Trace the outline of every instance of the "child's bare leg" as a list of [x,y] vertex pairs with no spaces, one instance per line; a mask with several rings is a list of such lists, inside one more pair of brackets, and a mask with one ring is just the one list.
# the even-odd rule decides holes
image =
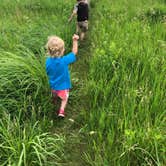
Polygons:
[[85,36],[85,32],[81,32],[80,37],[81,42],[83,40]]
[[64,98],[66,99],[62,99],[61,103],[60,110],[64,110],[67,104],[68,100],[68,98]]
[[76,33],[78,36],[79,32],[79,27],[77,23],[76,28]]
[[67,104],[68,100],[68,98],[64,98],[66,99],[62,99],[61,104],[60,111],[59,109],[58,116],[61,117],[65,117],[65,111],[64,110]]

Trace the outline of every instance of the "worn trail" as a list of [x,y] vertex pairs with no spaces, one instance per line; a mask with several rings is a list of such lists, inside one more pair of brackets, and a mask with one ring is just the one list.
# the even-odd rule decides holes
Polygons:
[[[85,40],[81,42],[79,40],[79,49],[77,57],[77,62],[71,65],[71,73],[74,73],[74,83],[70,93],[69,102],[66,109],[66,115],[65,119],[61,120],[55,120],[55,127],[53,130],[53,132],[57,133],[65,137],[64,157],[61,162],[61,166],[83,166],[87,165],[84,159],[84,155],[87,151],[87,140],[83,134],[81,132],[82,128],[85,126],[85,122],[83,120],[83,116],[85,115],[85,111],[88,111],[86,97],[84,92],[84,88],[88,74],[89,68],[89,63],[91,55],[91,36],[90,38],[91,31],[91,26],[89,27],[89,32],[87,32]],[[90,20],[90,25],[91,25],[92,25],[94,20]],[[93,12],[93,9],[92,8],[90,14],[94,13]]]
[[[88,65],[89,60],[90,56],[90,41],[88,37],[88,35],[85,40],[81,42],[79,42],[79,51],[77,57],[77,62],[72,65],[71,68],[72,68],[71,73],[74,73],[74,79],[77,79],[76,80],[71,91],[71,95],[69,98],[69,102],[66,109],[66,117],[63,119],[55,119],[54,124],[53,132],[57,133],[65,137],[64,157],[62,160],[61,165],[72,166],[81,166],[85,165],[85,163],[83,159],[83,154],[86,150],[86,144],[84,136],[80,132],[82,127],[85,125],[82,121],[81,119],[83,115],[84,111],[85,111],[89,108],[87,108],[84,94],[84,86],[87,76],[89,66]],[[72,93],[76,93],[76,95],[72,95]]]

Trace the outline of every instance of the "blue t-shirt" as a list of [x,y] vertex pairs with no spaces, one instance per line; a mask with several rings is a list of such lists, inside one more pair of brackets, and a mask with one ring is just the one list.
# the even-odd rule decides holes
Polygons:
[[48,57],[46,60],[46,71],[49,78],[49,81],[51,89],[56,90],[61,90],[70,89],[71,87],[70,75],[68,67],[68,65],[76,61],[76,57],[74,53],[72,52],[62,57]]

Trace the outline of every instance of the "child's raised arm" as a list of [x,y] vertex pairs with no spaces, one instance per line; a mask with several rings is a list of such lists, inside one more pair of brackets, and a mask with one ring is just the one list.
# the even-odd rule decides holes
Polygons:
[[72,22],[71,21],[73,18],[77,13],[74,9],[69,19],[68,18],[68,22]]
[[73,11],[69,19],[68,18],[68,22],[72,22],[71,21],[76,14],[77,16],[78,7],[77,3],[74,7]]
[[72,52],[76,55],[78,52],[78,44],[79,36],[75,34],[74,33],[72,40],[73,38],[73,45]]

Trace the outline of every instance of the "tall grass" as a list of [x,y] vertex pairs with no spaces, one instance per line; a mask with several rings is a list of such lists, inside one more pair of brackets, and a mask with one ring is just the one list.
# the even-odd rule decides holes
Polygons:
[[31,52],[27,50],[23,50],[25,51],[20,51],[19,55],[14,54],[9,52],[3,52],[3,50],[0,54],[0,67],[1,75],[0,84],[0,88],[1,94],[0,92],[1,105],[11,112],[14,111],[15,114],[18,108],[19,109],[23,108],[27,110],[31,105],[35,105],[36,109],[40,109],[40,111],[42,111],[46,110],[46,107],[49,107],[49,102],[50,98],[49,93],[49,87],[47,77],[45,71],[44,65],[45,61],[45,56],[37,57]]
[[15,165],[19,166],[23,165],[25,166],[38,165],[42,166],[43,165],[58,165],[58,161],[59,163],[63,154],[63,150],[64,138],[61,136],[44,132],[41,131],[40,126],[38,122],[34,123],[22,123],[22,121],[16,116],[13,120],[10,115],[4,112],[3,114],[3,118],[1,118],[0,123],[0,165]]
[[0,144],[0,165],[23,165],[27,166],[34,165],[59,165],[59,164],[63,158],[65,138],[62,136],[55,133],[51,132],[55,125],[53,121],[52,114],[55,108],[53,106],[51,102],[51,95],[45,70],[45,63],[46,53],[44,47],[48,36],[53,35],[57,35],[63,38],[66,44],[66,50],[69,51],[69,46],[71,46],[71,37],[75,30],[74,21],[70,26],[67,24],[67,20],[70,14],[74,2],[56,0],[56,2],[51,0],[47,1],[40,0],[30,1],[32,0],[18,1],[19,0],[8,1],[0,0],[0,62]]
[[54,108],[51,102],[51,98],[50,91],[47,78],[45,71],[45,57],[43,54],[39,56],[35,56],[32,52],[27,49],[20,47],[19,51],[16,54],[8,52],[0,51],[0,70],[1,74],[0,83],[0,115],[1,119],[0,124],[0,165],[28,165],[26,166],[34,165],[58,165],[58,162],[60,162],[63,155],[63,150],[64,138],[59,135],[48,132],[53,127],[53,123],[49,118]]
[[[166,83],[165,74],[166,70],[165,53],[166,46],[165,39],[165,0],[147,0],[146,2],[142,0],[118,0],[114,1],[106,0],[100,1],[92,1],[91,5],[93,9],[91,21],[91,46],[92,58],[90,62],[89,74],[84,87],[87,98],[85,104],[89,109],[84,115],[85,127],[79,131],[89,133],[85,135],[88,143],[88,150],[84,156],[87,164],[92,165],[165,165],[166,161],[165,154],[165,121],[166,99],[165,95]],[[48,82],[45,71],[45,55],[44,46],[49,35],[55,34],[67,41],[66,48],[67,52],[71,45],[71,37],[74,32],[74,21],[69,27],[67,20],[75,1],[61,0],[54,1],[34,0],[36,1],[27,0],[23,1],[15,0],[11,1],[7,0],[0,0],[0,71],[0,165],[59,165],[64,157],[64,148],[65,138],[60,135],[48,132],[54,127],[53,119],[48,116],[53,107],[50,101],[51,97]],[[76,92],[73,96],[77,105],[78,98]]]
[[67,0],[63,1],[58,0],[57,2],[51,0],[47,1],[37,0],[33,1],[27,0],[25,1],[2,1],[0,8],[0,18],[1,16],[0,25],[0,29],[1,33],[0,40],[0,44],[1,48],[8,51],[11,50],[13,53],[15,50],[17,45],[23,44],[26,47],[30,49],[35,53],[39,52],[39,51],[45,44],[47,37],[51,35],[57,35],[61,37],[66,41],[66,48],[68,52],[68,47],[71,43],[71,37],[75,30],[74,21],[71,27],[67,22],[71,11],[73,7],[73,2],[68,2]]
[[151,3],[153,1],[135,1],[129,2],[125,0],[113,1],[103,0],[95,4],[96,15],[93,16],[94,21],[91,34],[92,42],[92,50],[93,56],[90,65],[90,70],[87,82],[86,90],[89,101],[89,107],[90,111],[85,115],[88,126],[88,130],[94,134],[89,137],[89,148],[92,148],[92,153],[85,153],[85,158],[90,165],[163,165],[166,163],[164,146],[166,138],[164,133],[165,127],[165,116],[166,104],[165,91],[166,85],[165,74],[166,70],[165,53],[165,46],[164,19],[166,12],[161,15],[156,13],[156,19],[154,20],[147,14],[151,8],[159,8],[164,5],[163,1]]
[[[5,108],[11,111],[19,109],[24,106],[24,109],[31,109],[34,107],[40,110],[47,110],[49,107],[49,89],[48,82],[45,71],[45,54],[44,47],[48,36],[53,35],[57,35],[61,37],[65,40],[66,46],[66,50],[69,51],[69,47],[71,44],[71,37],[74,32],[74,22],[70,27],[66,23],[68,18],[70,14],[73,2],[63,1],[59,1],[59,0],[55,2],[51,0],[47,1],[40,0],[32,1],[28,0],[24,1],[19,1],[15,0],[11,1],[5,1],[1,0],[1,4],[0,8],[1,10],[0,15],[2,19],[0,22],[0,30],[1,34],[0,39],[0,49],[2,50],[0,53],[0,61],[1,65],[0,70],[1,70],[0,89],[1,93],[0,98],[2,102],[1,107]],[[62,17],[62,13],[64,14]]]

